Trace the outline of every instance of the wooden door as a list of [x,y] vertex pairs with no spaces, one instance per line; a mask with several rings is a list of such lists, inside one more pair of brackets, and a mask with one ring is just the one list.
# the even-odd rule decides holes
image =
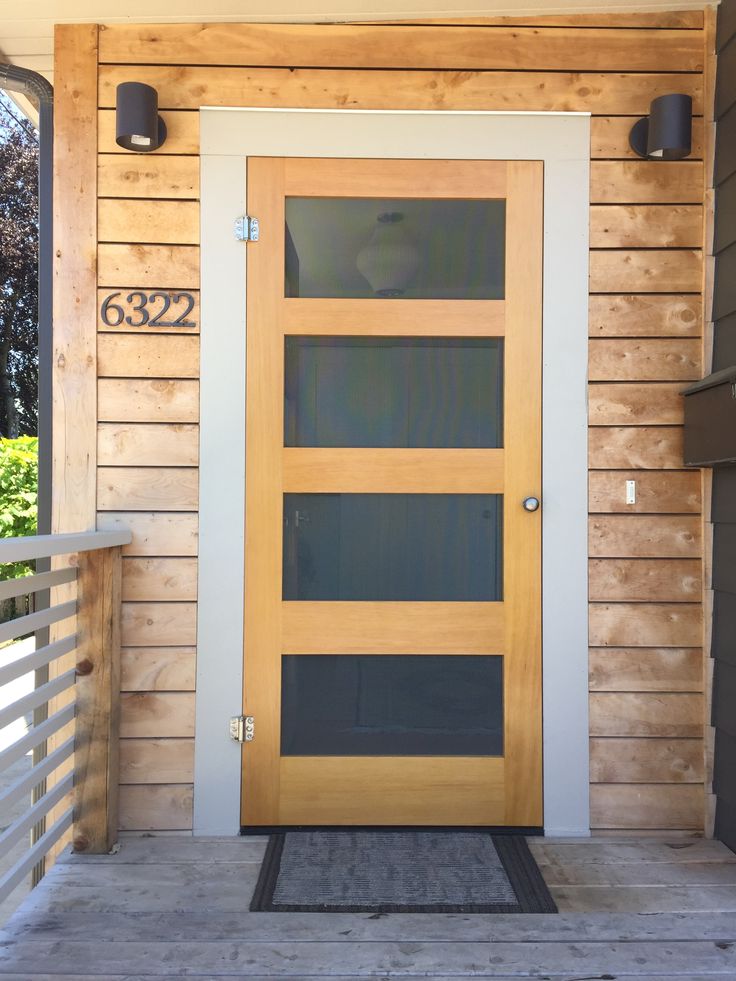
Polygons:
[[543,166],[541,162],[372,160],[248,158],[248,213],[260,220],[260,240],[247,246],[247,351],[244,714],[255,719],[254,738],[243,746],[242,822],[245,826],[310,825],[499,825],[532,827],[542,825],[541,645],[541,510],[527,511],[524,499],[541,497],[541,322]]

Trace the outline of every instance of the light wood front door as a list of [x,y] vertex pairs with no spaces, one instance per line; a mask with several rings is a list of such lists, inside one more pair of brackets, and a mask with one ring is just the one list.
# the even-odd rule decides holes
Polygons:
[[286,825],[447,825],[539,827],[542,823],[541,640],[541,510],[526,510],[524,500],[541,497],[541,333],[543,164],[539,162],[248,158],[248,213],[260,220],[260,239],[247,245],[247,349],[244,715],[254,717],[253,739],[243,744],[242,824],[251,827]]

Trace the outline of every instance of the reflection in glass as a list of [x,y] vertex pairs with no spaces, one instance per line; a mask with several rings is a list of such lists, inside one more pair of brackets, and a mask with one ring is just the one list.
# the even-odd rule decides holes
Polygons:
[[500,299],[504,297],[505,201],[493,199],[286,198],[286,250],[285,295],[294,297],[478,299]]
[[285,446],[423,447],[490,448],[503,446],[503,339],[492,338],[319,337],[287,336],[285,343]]
[[284,494],[283,579],[283,600],[318,601],[497,601],[502,599],[502,495],[489,494],[318,494]]
[[281,755],[340,756],[388,755],[403,756],[476,756],[503,754],[502,656],[373,655],[289,655],[282,658],[282,710]]

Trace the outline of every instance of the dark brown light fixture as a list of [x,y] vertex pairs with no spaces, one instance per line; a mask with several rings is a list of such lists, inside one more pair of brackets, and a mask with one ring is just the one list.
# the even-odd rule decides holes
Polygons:
[[649,116],[639,120],[630,131],[630,147],[641,157],[654,160],[681,160],[691,153],[692,111],[692,97],[684,94],[668,94],[656,98],[651,102]]
[[141,82],[125,82],[117,85],[116,98],[116,143],[127,150],[140,153],[152,152],[160,147],[165,141],[167,133],[165,123],[158,114],[158,94],[155,88]]

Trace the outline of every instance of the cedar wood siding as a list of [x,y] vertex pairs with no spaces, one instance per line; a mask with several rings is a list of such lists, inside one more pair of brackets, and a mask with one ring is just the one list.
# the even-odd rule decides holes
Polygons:
[[[711,649],[714,665],[712,720],[715,731],[715,753],[713,789],[716,796],[715,835],[736,851],[736,466],[714,467],[712,481],[713,562],[712,582],[714,613]],[[733,291],[733,279],[736,268],[736,0],[725,0],[719,11],[717,92],[716,103],[717,131],[715,158],[716,211],[714,252],[715,256],[713,372],[736,364],[736,304]]]
[[[98,153],[96,176],[75,192],[74,208],[96,217],[97,301],[112,291],[140,288],[199,288],[198,111],[200,105],[580,111],[592,112],[590,359],[590,641],[592,824],[595,830],[644,829],[702,830],[704,813],[701,476],[682,469],[680,388],[702,375],[705,165],[708,143],[714,32],[710,13],[690,12],[467,21],[462,25],[130,25],[57,27],[57,87],[61,86],[61,138],[68,154],[85,152],[64,142],[65,115],[87,118],[82,143]],[[88,491],[93,479],[99,529],[130,525],[134,534],[123,560],[121,822],[123,830],[188,832],[192,821],[197,539],[198,335],[104,327],[87,297],[85,309],[58,321],[58,344],[98,339],[71,390],[98,401],[96,443],[65,465],[59,453],[56,466]],[[676,91],[693,94],[694,146],[690,160],[665,164],[638,160],[628,148],[628,131],[655,95]],[[170,136],[160,151],[140,156],[119,150],[114,139],[115,86],[126,79],[154,84]],[[87,496],[76,497],[68,480],[56,501],[55,531],[92,522]],[[78,38],[86,44],[86,71],[98,79],[97,92],[76,88],[66,74]],[[64,369],[56,366],[59,438],[72,437]],[[59,259],[58,282],[70,281],[82,259],[69,254]],[[73,182],[69,169],[59,169],[56,194],[68,202]],[[639,504],[626,508],[623,483],[637,478]]]

